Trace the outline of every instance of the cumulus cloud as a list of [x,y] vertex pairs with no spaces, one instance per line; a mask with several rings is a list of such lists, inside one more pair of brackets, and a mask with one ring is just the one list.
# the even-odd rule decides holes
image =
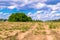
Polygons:
[[[30,11],[27,15],[29,16],[34,20],[41,20],[45,21],[46,20],[50,20],[59,19],[60,18],[60,14],[56,11],[51,11],[49,14],[48,11],[36,11],[33,15]],[[44,12],[43,14],[41,13]]]
[[53,10],[59,10],[60,8],[60,3],[55,4],[57,5],[46,5],[49,7]]
[[1,15],[4,13],[0,12],[0,16]]
[[[43,1],[39,0],[6,0],[8,1],[4,0],[0,0],[1,4],[0,2],[0,6],[7,6],[5,7],[10,6],[11,9],[11,6],[16,6],[18,7],[16,8],[21,7],[31,4],[31,5],[37,3],[36,6],[37,8],[40,7],[40,5],[43,6],[45,4],[41,5],[41,3],[48,1],[46,0],[41,0]],[[37,6],[38,6],[39,7],[37,7]]]
[[17,7],[15,6],[8,6],[9,9],[13,9]]
[[[53,10],[56,10],[60,8],[59,4],[60,6],[60,3],[59,3],[55,5],[47,5],[45,2],[49,1],[47,0],[41,0],[43,1],[39,0],[6,0],[8,1],[4,0],[0,0],[1,4],[0,2],[0,7],[2,8],[6,8],[11,9],[18,8],[16,9],[20,8],[19,9],[24,7],[24,8],[28,6],[28,8],[41,9],[45,7],[49,7]],[[3,7],[1,7],[1,6],[2,6]]]
[[[30,11],[27,15],[31,17],[32,19],[37,20],[47,20],[56,19],[60,18],[60,13],[59,15],[60,11],[59,13],[60,9],[60,2],[56,3],[57,4],[51,5],[55,2],[53,1],[58,1],[56,0],[51,1],[53,0],[0,0],[0,11],[1,9],[4,10],[4,8],[11,9],[12,11],[15,7],[17,10],[27,10],[25,9],[29,10],[30,8]],[[8,13],[3,13],[1,11],[0,15],[2,14],[2,16],[1,15],[0,17],[3,17],[6,15],[6,16],[10,14]],[[51,2],[49,3],[54,2],[52,4],[48,4],[45,2]],[[36,10],[33,14],[31,11],[35,10]],[[31,10],[32,9],[34,10]]]
[[37,2],[39,3],[33,4],[29,7],[36,9],[40,9],[46,6],[46,5],[47,4],[43,3]]
[[8,13],[7,13],[0,12],[0,19],[9,19],[7,18],[11,15]]

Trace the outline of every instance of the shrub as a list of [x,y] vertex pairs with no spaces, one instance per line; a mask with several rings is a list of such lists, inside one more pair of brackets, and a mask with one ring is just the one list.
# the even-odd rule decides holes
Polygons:
[[32,21],[31,17],[26,16],[25,13],[12,13],[9,17],[8,21],[13,22],[21,22]]
[[49,28],[52,29],[56,29],[58,27],[54,25],[52,25],[50,23]]

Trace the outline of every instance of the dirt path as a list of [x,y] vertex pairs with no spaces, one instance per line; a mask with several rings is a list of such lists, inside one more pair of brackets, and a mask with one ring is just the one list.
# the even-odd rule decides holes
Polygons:
[[24,33],[20,34],[18,34],[18,40],[22,40],[25,36],[32,32],[37,26],[38,24],[36,22],[34,26],[32,26],[32,29],[30,29]]
[[47,35],[46,36],[47,40],[54,40],[53,35],[51,33],[51,29],[50,31],[49,26],[44,23],[43,25],[45,29]]
[[[32,29],[30,29],[24,33],[18,33],[18,38],[17,36],[18,40],[22,40],[23,39],[28,35],[30,34],[28,33],[30,33],[34,30],[35,30],[37,26],[38,28],[38,23],[34,23],[36,24],[33,26],[32,25]],[[52,34],[50,28],[49,30],[49,25],[48,25],[44,23],[43,22],[43,27],[44,27],[46,32],[46,36],[45,36],[47,40],[54,40],[54,38]],[[38,37],[37,39],[39,39]]]

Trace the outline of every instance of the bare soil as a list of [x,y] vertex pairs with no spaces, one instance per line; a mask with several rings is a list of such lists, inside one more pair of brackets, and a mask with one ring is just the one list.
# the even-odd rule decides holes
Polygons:
[[[36,23],[32,23],[33,25],[31,25],[27,22],[29,24],[28,26],[30,25],[30,29],[25,32],[22,32],[21,30],[7,30],[7,31],[6,30],[0,31],[0,40],[60,40],[60,31],[59,31],[60,29],[58,28],[58,29],[50,29],[49,26],[47,23],[42,23],[43,26],[42,27],[46,28],[44,30],[37,30],[38,25],[40,25],[36,22]],[[8,28],[13,27],[13,26],[20,26],[20,24],[19,23],[6,23],[6,24],[5,23],[0,23],[0,25],[4,29],[4,26],[10,26]],[[21,22],[21,26],[22,24],[27,25],[26,23],[23,23]],[[3,26],[3,24],[5,25]],[[8,25],[7,25],[8,24]]]

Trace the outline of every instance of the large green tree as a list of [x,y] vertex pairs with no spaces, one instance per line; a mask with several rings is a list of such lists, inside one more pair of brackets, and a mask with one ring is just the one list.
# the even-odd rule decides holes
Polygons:
[[9,17],[8,21],[13,22],[21,22],[32,21],[31,17],[29,17],[26,15],[24,14],[26,13],[12,13]]

